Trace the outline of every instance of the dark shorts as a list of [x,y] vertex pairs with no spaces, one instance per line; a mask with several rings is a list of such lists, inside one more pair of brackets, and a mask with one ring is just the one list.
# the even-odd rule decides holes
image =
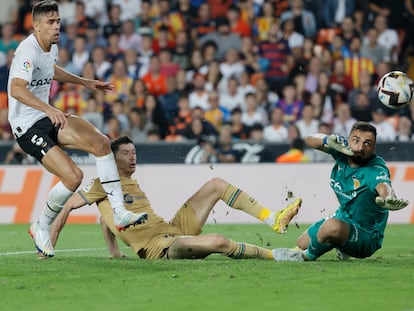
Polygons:
[[25,134],[24,134],[16,139],[20,147],[28,154],[36,158],[41,163],[43,157],[53,146],[58,145],[57,138],[59,127],[54,126],[49,118],[46,117],[36,122]]
[[[342,246],[334,246],[339,250],[348,255],[357,258],[364,258],[369,257],[376,251],[381,248],[381,244],[379,240],[373,235],[361,228],[351,219],[334,216],[333,218],[335,218],[348,224],[350,228],[350,231],[348,239]],[[327,218],[319,221],[315,223],[310,227],[308,229],[308,233],[310,237],[316,235],[320,227],[325,221]]]

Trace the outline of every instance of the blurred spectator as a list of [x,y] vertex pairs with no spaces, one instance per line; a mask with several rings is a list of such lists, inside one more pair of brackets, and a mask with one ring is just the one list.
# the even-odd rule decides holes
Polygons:
[[80,72],[76,67],[71,60],[70,54],[68,50],[69,49],[62,47],[64,48],[59,48],[57,64],[58,65],[67,71],[71,73],[78,74],[80,74]]
[[366,57],[362,56],[360,52],[361,46],[361,39],[358,35],[352,39],[347,52],[343,54],[345,69],[345,73],[350,76],[351,76],[353,84],[353,88],[359,87],[359,78],[361,71],[366,70],[371,74],[375,74],[375,68],[373,63],[371,59]]
[[266,81],[271,89],[279,92],[281,89],[283,84],[287,81],[291,68],[293,65],[293,58],[291,55],[291,51],[287,40],[283,38],[280,38],[279,25],[274,22],[269,31],[268,40],[260,42],[259,47],[259,53],[261,57],[269,60],[269,68],[265,72]]
[[142,35],[143,33],[147,33],[148,35],[152,35],[153,33],[152,28],[153,20],[154,22],[153,17],[151,14],[151,0],[142,0],[141,5],[141,10],[138,16],[134,19],[135,27],[136,31]]
[[75,3],[75,14],[76,14],[75,18],[77,29],[77,34],[80,35],[86,35],[87,28],[88,28],[90,23],[95,23],[94,19],[86,15],[85,6],[84,2],[81,0],[76,0]]
[[395,141],[396,137],[397,137],[397,133],[393,125],[387,121],[387,116],[384,109],[381,107],[377,107],[379,108],[374,109],[372,113],[372,122],[371,122],[375,127],[377,131],[377,142],[385,142],[389,141],[390,142]]
[[128,106],[132,109],[134,108],[143,109],[144,105],[145,98],[147,95],[145,84],[142,80],[138,79],[136,81],[135,79],[131,88],[130,94],[127,99]]
[[8,121],[8,109],[2,108],[4,109],[0,109],[0,140],[14,140],[14,136],[11,129],[10,125]]
[[104,47],[99,46],[95,46],[91,53],[91,59],[93,63],[93,67],[97,78],[101,80],[106,80],[107,77],[110,72],[111,68],[111,63],[105,59],[105,52]]
[[254,43],[252,37],[242,37],[242,47],[240,53],[240,59],[245,68],[244,70],[249,74],[260,73],[265,72],[269,67],[269,60],[260,56],[259,49]]
[[[318,162],[316,163],[323,162],[332,162],[334,161],[333,157],[329,154],[313,148],[306,148],[304,152],[305,152],[305,155],[309,158],[311,162]],[[332,127],[327,123],[321,122],[318,127],[318,129],[317,133],[328,135],[332,134]]]
[[106,50],[106,61],[107,59],[112,64],[119,59],[123,59],[124,57],[124,51],[119,47],[120,36],[118,33],[114,32],[109,35],[108,40],[108,44]]
[[290,49],[301,49],[303,45],[304,41],[304,36],[295,30],[294,18],[290,18],[283,21],[281,25],[281,30],[283,38],[287,40],[289,45]]
[[291,144],[295,139],[299,139],[301,138],[299,129],[294,123],[290,123],[287,127],[288,137],[288,143]]
[[105,0],[82,0],[85,5],[85,14],[92,19],[101,25],[104,25],[108,20],[107,5],[107,1]]
[[196,118],[192,118],[191,123],[187,125],[186,126],[182,131],[178,131],[177,134],[181,135],[184,138],[190,140],[194,140],[199,141],[203,139],[203,137],[207,137],[211,136],[216,137],[218,136],[218,132],[212,127],[206,126],[210,123],[208,123],[200,117],[194,117]]
[[238,90],[239,84],[238,79],[235,77],[230,77],[227,81],[227,87],[225,91],[221,93],[220,94],[220,104],[225,108],[230,111],[237,107],[241,108],[242,110],[246,110],[245,98],[244,98],[242,93]]
[[72,61],[77,70],[75,73],[78,75],[81,73],[83,68],[87,61],[89,61],[90,57],[90,53],[89,52],[86,48],[86,37],[83,35],[78,35],[75,40],[74,45],[74,50],[72,54]]
[[297,92],[294,83],[288,83],[283,87],[282,96],[274,106],[279,107],[283,110],[284,114],[284,121],[287,123],[293,123],[297,121],[301,116],[302,110],[304,103],[303,101],[297,98]]
[[175,40],[169,37],[169,30],[168,26],[164,25],[161,25],[158,29],[158,33],[157,37],[153,39],[152,44],[152,50],[153,50],[155,54],[157,54],[163,49],[174,49],[175,47]]
[[[387,17],[383,15],[377,15],[374,20],[374,27],[378,32],[378,37],[377,42],[387,50],[387,59],[395,64],[398,63],[398,59],[399,45],[400,44],[398,32],[394,28],[389,28],[388,23]],[[399,13],[401,18],[401,13]]]
[[121,16],[121,8],[119,4],[112,3],[110,4],[109,15],[109,19],[108,23],[104,25],[103,30],[103,35],[105,39],[108,39],[109,37],[112,33],[116,33],[121,34],[122,30],[122,24],[120,16]]
[[193,90],[193,86],[192,82],[187,82],[186,75],[186,71],[182,69],[179,69],[176,75],[176,87],[179,92],[180,92],[180,95],[187,95]]
[[264,127],[263,134],[263,139],[269,142],[273,142],[282,143],[287,142],[288,138],[288,133],[287,128],[285,125],[284,117],[284,113],[283,109],[279,107],[276,107],[272,109],[270,117],[270,124]]
[[241,15],[241,11],[239,7],[235,5],[231,5],[233,6],[230,6],[227,12],[227,16],[231,30],[231,32],[238,34],[241,38],[244,37],[249,37],[252,35],[252,31],[251,27],[247,22],[243,20]]
[[115,116],[111,116],[106,123],[106,128],[105,126],[104,132],[108,137],[111,141],[116,139],[122,136],[124,133],[121,132],[120,124],[118,118],[116,118]]
[[[329,74],[325,71],[321,71],[319,75],[317,93],[312,94],[311,98],[311,102],[314,106],[315,109],[314,112],[317,119],[328,124],[332,124],[334,111],[337,100],[336,92],[331,86],[329,79]],[[319,98],[316,98],[316,101],[312,101],[314,94],[320,94]]]
[[133,83],[133,80],[128,74],[125,61],[122,59],[117,59],[113,64],[113,73],[107,77],[107,81],[111,83],[114,87],[113,89],[106,92],[106,99],[109,103],[117,99],[121,99],[123,102],[127,99],[130,93],[131,87]]
[[74,1],[72,0],[61,0],[57,3],[59,3],[59,11],[60,21],[63,28],[64,29],[66,25],[72,22],[76,19],[76,5]]
[[139,16],[141,8],[141,0],[112,0],[112,4],[115,5],[119,5],[120,9],[120,19],[122,22],[128,20],[133,20]]
[[126,20],[122,22],[122,29],[121,34],[119,40],[119,46],[121,50],[125,51],[131,49],[137,52],[137,53],[141,51],[141,36],[136,32],[135,31],[135,25],[133,20]]
[[231,77],[238,77],[245,71],[245,67],[244,66],[240,60],[239,56],[239,52],[235,49],[231,48],[226,52],[225,59],[220,63],[219,67],[222,78],[221,77],[220,85],[222,85],[221,89],[222,91],[223,87],[227,86],[228,79]]
[[19,43],[19,41],[15,39],[15,34],[14,25],[11,23],[6,23],[2,25],[0,24],[1,28],[0,47],[0,52],[2,52],[6,55],[10,50],[14,51],[17,47]]
[[320,58],[316,56],[315,56],[310,59],[306,76],[305,89],[308,92],[313,93],[317,90],[319,77],[321,71],[321,69],[322,71]]
[[295,138],[291,143],[288,151],[279,156],[275,159],[275,162],[280,163],[295,163],[306,162],[310,162],[310,160],[306,154],[304,152],[305,145],[304,140],[300,138]]
[[142,36],[142,48],[138,56],[138,61],[142,66],[140,73],[141,79],[147,72],[148,74],[151,58],[154,54],[154,52],[152,48],[152,39],[150,35],[145,34],[143,35]]
[[[191,45],[188,39],[188,36],[186,31],[181,31],[177,33],[176,38],[175,46],[173,50],[172,51],[172,61],[179,66],[179,68],[183,69],[187,69],[189,65],[189,56],[191,52],[191,48],[190,47]],[[184,0],[187,1],[189,0]]]
[[234,139],[248,139],[249,137],[249,129],[241,122],[242,111],[238,106],[231,111],[231,119],[230,123],[232,130],[232,135]]
[[138,61],[138,57],[136,51],[132,49],[129,49],[125,51],[125,61],[128,74],[134,81],[140,78],[142,66]]
[[87,26],[89,27],[86,29],[86,48],[90,54],[91,52],[92,54],[92,50],[97,46],[105,47],[107,44],[106,40],[101,34],[99,30],[99,25],[96,23],[91,23]]
[[153,125],[147,132],[147,134],[146,141],[152,143],[161,141],[163,139],[161,136],[160,129],[157,127],[159,126]]
[[123,134],[124,133],[128,130],[129,126],[129,122],[127,112],[128,110],[124,101],[119,98],[115,100],[114,100],[111,106],[111,108],[112,116],[117,118],[119,122],[120,130]]
[[337,106],[336,111],[336,117],[334,118],[333,127],[333,133],[346,137],[348,137],[349,134],[353,124],[357,121],[357,120],[352,117],[350,108],[348,104],[346,103],[342,103]]
[[356,31],[354,21],[352,16],[346,16],[343,21],[340,28],[340,34],[343,41],[343,45],[348,48],[350,44],[352,39],[355,37],[359,37],[361,35]]
[[202,51],[198,49],[194,49],[191,54],[190,57],[190,66],[187,68],[186,73],[186,80],[187,82],[191,82],[193,81],[196,74],[200,74],[203,75],[207,74],[208,69],[208,65],[206,64],[205,64],[203,56]]
[[193,19],[197,14],[197,8],[193,6],[190,0],[176,0],[177,4],[173,10],[178,12],[182,19],[183,19],[184,23],[189,28],[191,24]]
[[387,49],[378,42],[378,30],[375,28],[370,28],[366,33],[366,38],[364,39],[360,50],[361,56],[371,59],[375,67],[381,61],[390,61],[390,58],[388,54]]
[[7,86],[8,82],[9,72],[11,64],[13,58],[14,52],[15,51],[11,50],[7,53],[6,58],[6,63],[2,66],[0,66],[0,109],[7,109],[8,105]]
[[145,84],[148,93],[155,96],[159,96],[167,93],[167,76],[161,72],[161,67],[160,60],[158,55],[152,55],[150,61],[149,70],[142,78]]
[[15,24],[18,20],[18,14],[19,6],[22,6],[22,3],[15,0],[3,0],[1,3],[2,8],[0,11],[0,25],[3,25],[8,23]]
[[160,30],[160,26],[165,27],[166,26],[168,33],[168,40],[174,41],[177,33],[185,29],[186,25],[182,15],[177,11],[172,9],[169,0],[158,0],[159,10],[159,20],[154,23],[154,37],[158,40],[158,30]]
[[206,74],[206,79],[205,88],[209,91],[218,90],[219,88],[219,84],[222,80],[222,74],[220,71],[220,62],[214,60],[210,62],[208,66],[208,70]]
[[323,6],[323,15],[324,27],[331,28],[338,28],[341,24],[345,17],[353,15],[355,7],[355,0],[325,0]]
[[211,15],[210,15],[212,19],[217,19],[221,18],[226,17],[227,12],[233,2],[232,0],[208,0],[205,2],[207,2],[209,6],[211,11]]
[[285,20],[293,18],[295,26],[295,30],[303,35],[308,38],[313,38],[316,36],[317,28],[315,17],[311,11],[304,9],[304,4],[303,0],[291,0],[289,9],[283,12],[280,18],[281,22],[285,21]]
[[160,64],[160,72],[166,76],[169,77],[175,77],[180,67],[178,64],[173,61],[173,57],[171,51],[168,49],[166,49],[165,48],[160,50],[159,54]]
[[208,96],[208,92],[205,87],[205,76],[199,73],[197,73],[194,77],[193,83],[194,87],[194,88],[189,94],[189,104],[191,109],[196,108],[194,107],[199,107],[205,111],[209,110]]
[[157,97],[151,94],[148,94],[145,100],[144,105],[144,110],[146,115],[146,119],[154,125],[156,125],[159,129],[161,138],[164,139],[168,133],[168,129],[169,125],[167,119],[159,101]]
[[391,1],[385,0],[368,0],[368,6],[369,12],[371,16],[380,16],[388,19],[389,26],[394,29],[402,29],[405,25],[406,20],[405,15],[401,13],[407,10],[406,8],[404,0],[395,0]]
[[356,106],[357,96],[362,93],[366,95],[369,102],[368,102],[371,107],[372,107],[377,103],[378,99],[378,94],[375,87],[373,85],[373,76],[366,70],[362,70],[360,73],[359,81],[360,81],[359,87],[351,90],[348,97],[348,102],[351,107],[351,109]]
[[[342,99],[347,99],[349,93],[354,87],[352,78],[349,73],[346,72],[345,61],[341,58],[334,61],[332,73],[329,80],[330,85],[329,87],[335,91],[336,95],[339,95]],[[335,99],[335,103],[339,100]]]
[[275,2],[271,1],[265,1],[261,7],[261,11],[259,15],[255,20],[253,27],[253,31],[256,39],[260,41],[264,41],[268,40],[268,36],[270,28],[273,24],[277,22],[277,16],[275,16]]
[[94,96],[91,96],[87,101],[87,105],[84,110],[82,116],[82,118],[88,121],[94,125],[98,130],[103,131],[104,125],[104,120],[102,112],[103,107],[100,107],[97,101]]
[[178,110],[178,101],[180,96],[180,92],[177,90],[176,83],[176,78],[173,76],[171,76],[167,78],[167,93],[158,97],[161,106],[164,112],[166,117],[169,124],[173,124],[174,120],[174,117],[177,116]]
[[153,123],[147,121],[145,114],[143,110],[136,108],[132,108],[128,113],[129,124],[128,135],[135,144],[142,143],[147,141],[147,134],[150,128],[154,127]]
[[248,139],[255,143],[260,143],[264,142],[264,128],[262,124],[257,123],[252,125],[249,129],[249,134]]
[[[14,0],[14,4],[13,5],[18,7],[17,16],[17,21],[12,9],[10,15],[5,18],[11,20],[6,20],[6,22],[17,22],[16,32],[21,35],[25,36],[33,31],[32,20],[32,10],[33,0],[22,0],[19,6],[17,1]],[[1,13],[8,14],[10,9],[10,0],[5,0],[7,1],[2,2],[2,8]],[[3,5],[4,2],[4,7]]]
[[201,3],[197,11],[197,14],[191,24],[190,33],[191,38],[193,42],[197,42],[200,38],[207,34],[216,31],[215,21],[211,18],[210,13],[210,6],[206,2]]
[[237,50],[241,50],[241,39],[239,35],[231,32],[229,22],[227,18],[223,18],[216,21],[216,30],[207,34],[199,39],[199,43],[201,46],[210,41],[214,42],[218,48],[217,50],[216,57],[219,60],[223,60],[227,52],[231,47]]
[[205,113],[204,115],[206,120],[212,124],[218,132],[219,131],[220,131],[223,124],[230,121],[231,116],[230,111],[220,105],[219,96],[219,94],[215,91],[210,91],[208,94],[208,98],[209,108]]
[[72,21],[66,25],[63,32],[61,32],[60,37],[59,48],[66,48],[72,54],[74,47],[75,40],[78,34],[77,33],[77,24]]
[[181,95],[178,101],[178,112],[173,121],[174,121],[169,127],[169,134],[166,138],[167,141],[177,141],[183,132],[186,127],[191,123],[192,117],[191,110],[189,106],[188,97]]
[[259,106],[257,101],[257,97],[255,93],[247,93],[245,96],[245,103],[246,107],[242,114],[241,120],[244,125],[248,128],[258,123],[263,125],[264,126],[268,124],[268,120],[267,113],[263,108]]
[[372,112],[375,108],[374,104],[370,102],[368,95],[365,93],[361,92],[357,94],[353,100],[353,104],[351,106],[351,114],[353,118],[359,121],[363,121],[370,122],[372,121]]
[[399,123],[396,140],[401,141],[412,141],[413,139],[412,126],[412,119],[411,121],[409,117],[403,116],[399,118]]
[[15,142],[12,147],[10,151],[8,151],[5,157],[4,164],[8,165],[12,165],[16,164],[21,165],[21,164],[26,165],[34,164],[37,162],[35,158],[29,155],[23,151],[17,142]]
[[318,132],[319,122],[318,120],[314,118],[314,107],[312,104],[308,103],[309,104],[305,104],[302,110],[302,115],[300,119],[295,122],[295,124],[298,128],[300,132],[300,136],[304,138],[310,135],[312,135]]
[[[249,82],[251,81],[249,73],[247,71],[243,71],[239,76],[239,85],[237,91],[237,92],[241,94],[241,96],[246,96],[246,94],[251,93],[256,93],[256,88]],[[258,102],[259,104],[260,106],[260,102]]]
[[83,98],[82,94],[79,90],[75,84],[66,84],[63,90],[58,93],[57,97],[54,101],[53,105],[60,110],[64,112],[78,115],[82,115],[84,110],[87,106],[87,101]]

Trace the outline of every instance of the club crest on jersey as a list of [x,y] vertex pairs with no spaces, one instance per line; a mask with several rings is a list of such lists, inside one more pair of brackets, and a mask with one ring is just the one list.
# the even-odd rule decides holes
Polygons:
[[353,181],[354,190],[359,188],[360,186],[360,181],[354,176],[352,177]]
[[128,204],[132,204],[134,202],[134,198],[133,196],[129,194],[125,194],[124,197],[124,203]]
[[27,71],[25,72],[30,72],[31,68],[32,70],[32,65],[30,61],[31,60],[25,60],[22,65],[22,70]]

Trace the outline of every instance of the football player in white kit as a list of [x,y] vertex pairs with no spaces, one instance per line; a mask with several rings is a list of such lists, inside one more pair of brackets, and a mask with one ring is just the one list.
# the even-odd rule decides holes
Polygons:
[[57,66],[58,50],[57,44],[59,40],[60,28],[60,20],[57,1],[45,0],[34,4],[32,11],[34,33],[22,41],[16,50],[10,70],[8,85],[9,115],[10,125],[18,143],[25,152],[35,157],[48,171],[57,176],[60,180],[50,191],[46,204],[38,218],[32,224],[29,230],[39,254],[49,257],[54,256],[54,251],[50,239],[50,226],[61,210],[64,204],[79,186],[83,177],[82,172],[62,148],[78,149],[91,153],[95,156],[98,175],[110,201],[114,214],[114,220],[118,230],[125,230],[132,225],[143,223],[148,218],[146,213],[133,213],[125,209],[119,175],[110,146],[110,142],[108,138],[97,130],[92,124],[79,117],[64,113],[49,104],[49,95],[52,80],[67,83],[73,83],[81,85],[90,90],[101,89],[108,90],[114,87],[111,84],[96,80],[86,79],[72,74]]

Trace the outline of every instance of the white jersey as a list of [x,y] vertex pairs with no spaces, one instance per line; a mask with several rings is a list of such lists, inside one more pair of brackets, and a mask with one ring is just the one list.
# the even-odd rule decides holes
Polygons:
[[34,35],[32,34],[24,40],[23,40],[15,51],[9,74],[8,87],[8,97],[9,109],[8,118],[13,132],[18,138],[22,135],[36,122],[47,115],[43,112],[33,108],[18,101],[10,95],[10,89],[12,78],[18,78],[23,79],[29,83],[27,87],[35,96],[45,103],[49,103],[49,97],[51,85],[54,75],[54,66],[58,58],[58,49],[56,44],[52,45],[50,52],[44,52],[38,43]]

